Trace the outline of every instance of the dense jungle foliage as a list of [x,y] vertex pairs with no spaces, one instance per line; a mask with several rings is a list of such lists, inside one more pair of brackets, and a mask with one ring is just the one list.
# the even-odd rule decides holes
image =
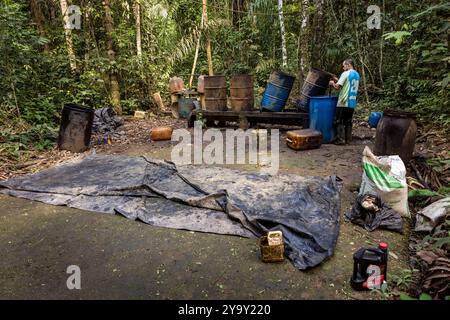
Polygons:
[[[96,108],[110,105],[126,114],[136,110],[146,110],[154,107],[153,93],[160,92],[165,100],[169,101],[168,83],[171,76],[178,76],[189,82],[197,41],[200,45],[196,75],[208,73],[206,49],[207,38],[211,42],[214,73],[228,75],[244,72],[254,75],[258,87],[257,94],[261,94],[270,73],[276,69],[282,69],[297,76],[295,88],[291,95],[294,100],[299,94],[302,82],[310,67],[317,67],[340,75],[342,59],[352,57],[362,77],[359,99],[359,108],[369,110],[400,109],[418,112],[422,121],[431,122],[447,130],[450,126],[449,88],[450,84],[450,60],[448,42],[450,38],[449,2],[445,0],[410,1],[303,0],[208,0],[207,11],[208,21],[202,28],[202,0],[40,0],[22,1],[0,0],[0,141],[13,152],[34,141],[43,149],[50,143],[47,137],[58,125],[61,108],[67,102],[83,103]],[[65,29],[64,12],[69,5],[78,5],[81,10],[81,29]],[[367,25],[369,5],[377,5],[381,11],[381,29],[369,29]],[[281,1],[283,6],[284,32],[287,64],[283,64],[282,36],[278,7]]]

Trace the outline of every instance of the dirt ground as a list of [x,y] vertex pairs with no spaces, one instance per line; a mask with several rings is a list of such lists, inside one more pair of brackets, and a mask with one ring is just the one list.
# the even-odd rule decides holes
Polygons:
[[[265,264],[260,261],[259,250],[256,240],[237,237],[194,232],[155,227],[114,216],[58,206],[53,206],[27,200],[0,195],[0,299],[382,299],[382,294],[374,292],[356,292],[351,289],[349,282],[353,266],[352,255],[360,246],[376,246],[379,241],[387,242],[390,247],[389,276],[400,273],[408,267],[408,241],[410,230],[409,222],[405,220],[404,235],[383,231],[368,232],[344,219],[344,215],[351,207],[361,181],[361,155],[365,145],[371,146],[374,132],[366,127],[357,127],[353,144],[347,146],[323,145],[319,149],[306,151],[293,151],[285,145],[286,132],[280,132],[280,172],[302,175],[330,176],[334,174],[343,179],[340,233],[334,255],[319,266],[305,272],[297,270],[288,260],[278,264]],[[94,145],[88,152],[115,154],[135,155],[170,160],[171,141],[151,142],[148,136],[151,125],[147,120],[127,121],[125,127],[119,130],[124,132],[113,137],[113,145]],[[78,265],[81,270],[81,290],[68,290],[66,284],[68,276],[66,270],[69,265]],[[235,165],[240,170],[259,170],[253,165]],[[182,128],[185,123],[179,120],[174,125]],[[139,128],[134,133],[130,135],[131,126]]]

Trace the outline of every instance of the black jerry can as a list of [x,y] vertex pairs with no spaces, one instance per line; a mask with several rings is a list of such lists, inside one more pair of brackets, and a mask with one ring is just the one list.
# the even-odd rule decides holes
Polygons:
[[380,288],[383,283],[387,281],[388,246],[386,243],[381,242],[378,248],[361,248],[355,252],[353,256],[354,264],[353,273],[350,281],[352,288],[359,291]]

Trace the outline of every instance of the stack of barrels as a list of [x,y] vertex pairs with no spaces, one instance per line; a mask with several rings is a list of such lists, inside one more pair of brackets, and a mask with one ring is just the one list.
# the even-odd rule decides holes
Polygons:
[[[227,86],[226,77],[222,75],[217,75],[213,76],[200,76],[197,89],[200,94],[202,94],[201,100],[203,109],[211,111],[227,111]],[[254,101],[253,76],[246,74],[241,74],[239,75],[234,75],[230,81],[230,100],[232,111],[251,111],[254,107]]]

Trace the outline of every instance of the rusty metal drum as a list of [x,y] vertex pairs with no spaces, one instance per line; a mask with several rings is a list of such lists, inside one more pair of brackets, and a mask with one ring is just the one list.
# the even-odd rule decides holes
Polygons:
[[297,102],[297,106],[300,110],[308,112],[309,111],[310,97],[321,96],[326,95],[326,91],[329,87],[329,82],[333,76],[332,74],[322,70],[316,68],[312,68],[309,72],[303,84],[300,97]]
[[172,77],[169,81],[169,88],[171,93],[176,93],[184,90],[184,82],[181,78],[177,77]]
[[246,74],[239,75],[235,75],[231,78],[230,85],[230,97],[232,110],[237,112],[242,111],[249,111],[253,110],[254,106],[254,99],[253,76]]
[[227,93],[226,80],[225,76],[216,75],[214,76],[204,76],[204,106],[205,110],[216,111],[227,111]]
[[399,155],[405,164],[406,165],[410,160],[412,158],[415,146],[415,142],[417,133],[416,115],[415,113],[399,111],[385,111],[382,118],[378,124],[376,133],[374,153],[379,156]]

